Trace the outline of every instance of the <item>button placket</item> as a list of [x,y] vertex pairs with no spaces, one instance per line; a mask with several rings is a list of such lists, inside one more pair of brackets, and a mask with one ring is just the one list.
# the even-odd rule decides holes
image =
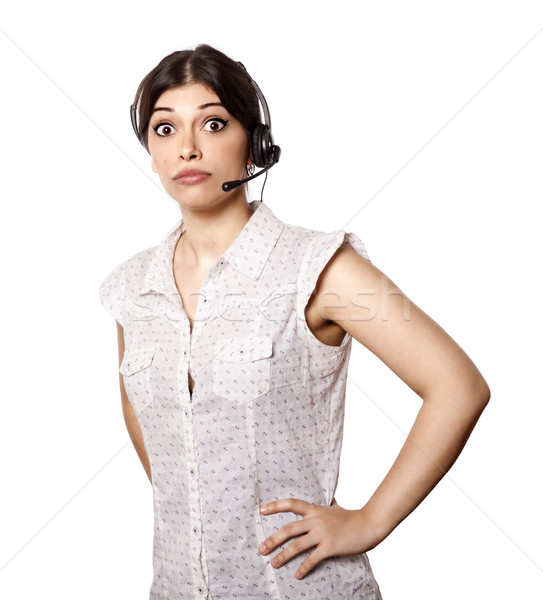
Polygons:
[[196,316],[191,336],[191,347],[190,351],[192,356],[194,348],[203,328],[208,320],[213,316],[213,311],[215,308],[216,302],[215,295],[218,272],[214,268],[208,272],[204,279],[200,291],[201,298],[198,303]]
[[184,314],[183,322],[180,332],[180,345],[185,345],[180,354],[178,369],[178,395],[183,415],[183,435],[186,452],[186,472],[189,503],[189,559],[191,567],[193,588],[196,592],[196,597],[206,598],[207,586],[200,558],[202,550],[200,492],[198,478],[199,474],[195,443],[191,396],[188,389],[188,375],[190,368],[190,342],[191,336],[189,318]]
[[[177,395],[179,404],[184,407],[188,406],[191,401],[191,395],[189,391],[188,379],[190,368],[190,340],[191,336],[189,320],[184,310],[178,326],[179,338],[179,347],[181,348],[177,367]],[[186,411],[184,414],[187,417]]]
[[200,491],[199,487],[197,462],[194,435],[192,412],[191,407],[184,408],[184,435],[186,442],[187,472],[189,495],[190,541],[189,547],[191,568],[193,575],[193,582],[199,594],[203,594],[206,590],[205,580],[200,561],[200,557],[202,548],[201,527]]

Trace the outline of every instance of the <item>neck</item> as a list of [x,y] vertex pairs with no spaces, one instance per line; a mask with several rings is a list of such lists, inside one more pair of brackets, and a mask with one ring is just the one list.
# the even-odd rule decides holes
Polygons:
[[221,205],[210,210],[200,211],[185,207],[181,208],[181,211],[186,230],[179,238],[176,248],[176,254],[186,266],[207,268],[217,260],[230,246],[234,242],[253,214],[252,210],[244,196]]

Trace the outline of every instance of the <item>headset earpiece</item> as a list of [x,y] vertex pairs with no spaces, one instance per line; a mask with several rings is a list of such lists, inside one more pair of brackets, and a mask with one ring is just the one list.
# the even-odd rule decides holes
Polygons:
[[273,141],[270,130],[267,125],[260,123],[253,127],[251,135],[251,148],[253,163],[258,167],[262,168],[267,166],[273,161]]

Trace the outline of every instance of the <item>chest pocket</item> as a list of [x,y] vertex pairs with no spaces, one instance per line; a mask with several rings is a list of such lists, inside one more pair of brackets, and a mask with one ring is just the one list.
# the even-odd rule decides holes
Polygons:
[[125,351],[123,359],[119,368],[119,372],[123,375],[123,381],[127,395],[137,415],[139,415],[151,402],[153,397],[151,383],[151,373],[150,373],[155,351],[155,347],[132,347]]
[[213,360],[213,375],[212,390],[218,395],[231,400],[240,404],[250,401],[269,391],[270,385],[270,359],[273,350],[272,339],[266,336],[238,338],[229,338],[218,343],[216,347],[217,351]]

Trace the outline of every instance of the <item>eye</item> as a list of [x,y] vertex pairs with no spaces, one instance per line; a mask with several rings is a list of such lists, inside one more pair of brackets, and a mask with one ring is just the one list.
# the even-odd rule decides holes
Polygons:
[[205,123],[204,130],[210,132],[217,132],[223,129],[226,125],[228,121],[224,120],[220,118],[212,118]]
[[162,137],[167,137],[173,134],[174,130],[175,131],[172,125],[168,123],[160,123],[153,127],[154,130],[157,134],[158,135]]

